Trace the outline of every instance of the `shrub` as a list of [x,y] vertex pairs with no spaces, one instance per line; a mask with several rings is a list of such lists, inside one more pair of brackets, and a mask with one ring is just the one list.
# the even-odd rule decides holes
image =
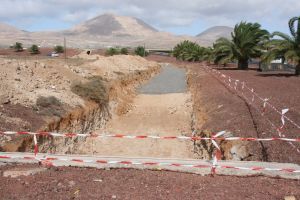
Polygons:
[[46,97],[41,96],[36,100],[36,104],[38,107],[42,107],[57,106],[61,106],[61,103],[56,97],[52,96]]
[[14,46],[12,47],[16,50],[15,51],[19,52],[23,51],[23,44],[19,42],[16,42]]
[[103,106],[107,107],[108,105],[109,100],[107,90],[104,81],[101,77],[97,76],[96,77],[92,77],[88,82],[84,83],[80,82],[81,83],[73,83],[71,87],[72,92],[76,94],[85,99],[87,99],[93,101],[102,106]]
[[149,52],[147,52],[143,46],[138,46],[135,50],[135,54],[140,56],[143,57],[148,56]]
[[37,45],[32,45],[30,48],[31,55],[32,54],[39,54],[40,53],[39,48]]
[[107,55],[111,56],[116,55],[120,53],[119,49],[111,47],[112,48],[107,49],[106,51],[106,55]]
[[129,53],[128,48],[122,48],[120,52],[120,53],[124,55],[128,55]]
[[65,112],[63,105],[57,98],[53,96],[45,97],[41,96],[40,98],[39,96],[36,102],[36,106],[33,107],[34,110],[39,112],[40,114],[48,116],[56,116],[61,117]]
[[54,51],[57,53],[63,53],[64,51],[64,47],[59,45],[54,47]]

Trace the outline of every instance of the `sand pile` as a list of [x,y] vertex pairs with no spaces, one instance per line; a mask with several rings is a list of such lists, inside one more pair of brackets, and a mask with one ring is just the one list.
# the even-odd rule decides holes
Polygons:
[[63,103],[73,107],[80,105],[84,105],[84,101],[78,96],[73,93],[70,88],[71,84],[75,81],[83,81],[92,76],[103,76],[109,80],[116,79],[121,76],[132,72],[136,70],[145,70],[150,67],[157,66],[158,63],[150,62],[140,57],[136,56],[119,55],[119,56],[106,57],[98,56],[100,58],[96,61],[85,59],[78,60],[76,59],[69,59],[67,63],[61,60],[52,59],[34,60],[12,59],[0,58],[0,104],[9,102],[13,104],[19,104],[27,106],[34,105],[38,96],[54,96]]
[[[88,62],[83,66],[71,66],[72,70],[82,75],[82,76],[89,77],[93,75],[97,75],[102,76],[108,79],[114,79],[118,77],[120,75],[126,74],[137,70],[145,70],[149,68],[150,67],[157,66],[157,63],[149,61],[143,58],[138,56],[124,55],[117,55],[113,56],[107,57],[100,56],[96,56],[98,57],[98,59],[92,62]],[[96,55],[91,55],[94,56]]]

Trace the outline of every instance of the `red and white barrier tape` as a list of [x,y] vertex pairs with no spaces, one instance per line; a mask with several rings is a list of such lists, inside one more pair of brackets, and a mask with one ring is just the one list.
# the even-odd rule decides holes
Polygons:
[[265,98],[263,98],[255,92],[253,88],[249,88],[245,82],[243,81],[238,80],[234,79],[231,77],[227,75],[223,74],[220,72],[214,69],[212,69],[207,66],[203,65],[207,70],[211,71],[216,74],[220,76],[221,78],[226,79],[228,78],[228,85],[231,89],[232,88],[231,83],[234,82],[235,82],[235,84],[234,89],[237,90],[238,85],[239,81],[242,85],[242,90],[246,89],[250,91],[252,94],[252,103],[254,100],[254,96],[256,96],[260,101],[261,99],[262,103],[267,105],[276,112],[280,115],[281,115],[282,118],[287,120],[288,121],[292,124],[299,129],[300,129],[300,125],[298,124],[294,121],[288,117],[286,115],[282,114],[285,109],[284,109],[281,111],[274,106],[269,102],[265,102]]
[[291,168],[271,168],[252,166],[254,167],[249,167],[233,166],[213,164],[214,165],[192,164],[171,163],[167,162],[142,162],[127,160],[108,160],[100,159],[102,160],[94,159],[85,159],[79,158],[81,159],[67,158],[61,158],[53,156],[51,156],[39,159],[36,159],[36,157],[24,156],[15,155],[7,154],[9,155],[1,154],[0,155],[0,160],[13,159],[36,160],[40,161],[44,164],[51,166],[55,166],[55,162],[53,161],[58,161],[82,163],[97,164],[101,165],[102,164],[109,164],[132,165],[155,166],[181,167],[192,168],[204,168],[211,169],[209,168],[222,169],[231,169],[240,170],[263,171],[274,171],[290,173],[300,173],[300,170]]
[[[288,112],[289,109],[283,109],[281,112],[268,102],[269,99],[264,99],[260,97],[257,93],[255,93],[253,87],[251,90],[250,88],[246,86],[245,82],[242,82],[242,87],[241,96],[256,110],[269,122],[272,128],[276,131],[277,131],[280,138],[285,137],[285,135],[281,133],[283,129],[285,124],[285,119],[290,122],[295,126],[298,128],[298,125],[293,121],[284,115]],[[280,127],[275,125],[275,124],[266,117],[264,116],[266,109],[266,105],[268,105],[274,110],[281,115],[281,123]],[[225,83],[225,86],[229,85],[228,86],[228,87],[233,89],[231,86],[232,78],[228,75],[228,84],[226,81],[226,75],[214,69],[211,69],[207,66],[203,66],[209,70],[207,71],[212,71],[221,77],[223,81],[214,76],[216,78],[220,81]],[[255,95],[260,100],[263,102],[263,108],[262,113],[254,104],[254,99]],[[252,93],[252,98],[250,101],[245,95],[243,91],[245,87],[248,90]],[[299,153],[300,153],[300,149],[295,146],[291,141],[287,142]],[[238,91],[236,87],[234,88],[238,96],[239,89]],[[239,80],[232,79],[234,80],[235,80],[236,85],[239,81]]]
[[[220,137],[222,132],[224,134],[227,131],[222,131],[218,132],[215,136],[211,137],[186,136],[168,136],[146,135],[134,135],[112,134],[87,134],[65,133],[43,132],[36,132],[38,133],[30,132],[23,132],[25,131],[17,132],[9,131],[1,132],[0,130],[0,135],[25,135],[44,136],[63,137],[68,138],[75,137],[96,138],[113,138],[134,139],[159,139],[166,140],[191,140],[195,141],[202,140],[211,140],[214,144],[215,146],[215,142],[216,140],[223,141],[225,140],[230,141],[236,140],[245,141],[277,141],[296,142],[300,142],[300,138],[285,138],[279,137],[265,138],[243,137]],[[36,145],[36,138],[34,141]]]

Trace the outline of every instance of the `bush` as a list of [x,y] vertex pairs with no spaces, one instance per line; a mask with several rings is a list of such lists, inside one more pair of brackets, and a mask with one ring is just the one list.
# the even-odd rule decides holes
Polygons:
[[129,53],[128,48],[122,48],[120,52],[120,53],[124,55],[128,55]]
[[31,55],[32,54],[39,54],[40,53],[39,48],[37,45],[32,45],[30,48]]
[[65,108],[64,110],[63,105],[56,97],[52,96],[46,97],[40,96],[36,101],[36,106],[33,107],[34,110],[39,112],[40,114],[48,116],[55,116],[62,117],[65,112]]
[[19,52],[23,51],[23,44],[19,42],[16,42],[14,46],[12,47],[16,50],[15,51]]
[[96,77],[92,77],[88,82],[84,83],[80,82],[81,83],[73,83],[71,87],[72,92],[76,94],[85,99],[87,99],[93,101],[102,106],[103,106],[107,107],[108,105],[109,100],[107,90],[104,81],[101,77],[97,76]]
[[149,52],[147,52],[143,46],[138,46],[135,50],[135,54],[140,56],[143,57],[148,56]]
[[112,48],[107,49],[106,51],[106,55],[113,56],[114,55],[118,55],[120,53],[119,49],[111,47]]
[[61,103],[56,97],[52,96],[46,97],[40,96],[42,97],[38,97],[38,99],[36,101],[36,105],[39,107],[44,107],[57,106],[61,106]]
[[59,45],[54,47],[54,51],[57,53],[63,53],[64,51],[64,47]]

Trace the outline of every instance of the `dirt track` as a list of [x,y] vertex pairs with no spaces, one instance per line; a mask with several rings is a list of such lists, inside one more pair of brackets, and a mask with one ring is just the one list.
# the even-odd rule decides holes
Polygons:
[[[126,114],[122,116],[114,116],[112,120],[109,121],[105,132],[117,134],[140,135],[176,136],[188,134],[189,136],[191,133],[190,127],[191,121],[191,113],[192,109],[190,99],[188,94],[178,93],[176,94],[152,95],[138,95],[133,103],[133,108]],[[113,155],[150,157],[183,158],[192,158],[192,142],[188,141],[172,141],[150,140],[111,139],[102,139],[94,141],[94,150],[96,155]]]

